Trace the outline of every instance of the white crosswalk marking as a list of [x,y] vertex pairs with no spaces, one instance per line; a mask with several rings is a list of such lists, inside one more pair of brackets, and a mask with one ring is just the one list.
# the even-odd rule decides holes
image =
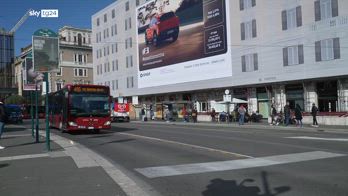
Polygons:
[[319,151],[313,151],[315,152],[310,152],[291,154],[272,156],[257,158],[253,158],[238,160],[225,161],[202,163],[188,164],[168,166],[142,168],[134,169],[137,171],[147,177],[152,178],[172,176],[203,173],[210,172],[224,171],[242,169],[275,165],[291,163],[321,159],[331,158],[345,156],[347,155],[334,153]]
[[339,141],[348,142],[348,139],[344,138],[324,138],[316,137],[302,136],[298,136],[296,137],[287,137],[285,138],[296,139],[301,139],[312,140],[316,140],[331,141]]

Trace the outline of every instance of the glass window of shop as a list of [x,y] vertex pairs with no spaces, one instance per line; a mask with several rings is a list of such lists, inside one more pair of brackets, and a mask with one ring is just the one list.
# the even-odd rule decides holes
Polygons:
[[302,84],[296,84],[292,85],[287,85],[285,86],[286,92],[286,101],[289,102],[290,107],[292,110],[295,109],[296,104],[300,104],[299,105],[303,111],[304,109],[304,93]]
[[337,110],[336,108],[338,99],[337,90],[337,82],[336,80],[334,81],[319,82],[317,83],[318,103],[318,107],[319,111],[324,112],[336,112]]
[[267,88],[263,87],[256,89],[257,93],[258,109],[259,113],[265,118],[268,118],[266,117],[270,116],[270,97],[268,91],[267,93]]

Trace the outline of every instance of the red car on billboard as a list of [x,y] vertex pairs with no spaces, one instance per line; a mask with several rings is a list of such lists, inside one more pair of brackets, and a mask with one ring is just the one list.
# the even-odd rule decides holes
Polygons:
[[172,38],[173,42],[177,40],[179,33],[179,23],[180,25],[179,19],[175,14],[175,13],[171,11],[171,12],[164,13],[160,15],[154,15],[151,20],[149,26],[146,30],[145,35],[145,41],[147,46],[150,42],[151,43],[155,46],[159,45],[161,41],[171,38]]

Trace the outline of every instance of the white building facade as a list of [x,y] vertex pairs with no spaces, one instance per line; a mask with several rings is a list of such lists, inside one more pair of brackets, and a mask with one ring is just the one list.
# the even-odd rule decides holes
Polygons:
[[[200,121],[209,119],[208,113],[213,107],[218,111],[231,111],[235,106],[222,104],[224,92],[227,88],[232,97],[246,100],[249,114],[258,110],[264,117],[268,117],[272,103],[280,113],[287,101],[292,108],[298,103],[305,112],[310,112],[313,102],[319,107],[320,113],[319,123],[348,125],[346,114],[348,110],[348,1],[342,0],[270,0],[266,1],[246,0],[187,1],[196,5],[190,10],[203,8],[202,23],[185,20],[187,16],[182,1],[169,1],[168,5],[177,4],[181,6],[175,13],[180,19],[180,33],[178,39],[167,45],[167,41],[155,50],[171,46],[175,52],[171,59],[184,58],[183,51],[190,47],[200,51],[198,44],[189,44],[198,36],[207,37],[209,30],[220,26],[206,27],[212,24],[209,20],[216,15],[208,15],[213,11],[209,8],[216,6],[224,18],[226,23],[222,31],[228,35],[219,37],[225,42],[225,53],[215,57],[211,56],[205,58],[207,63],[196,60],[190,60],[172,64],[168,59],[168,65],[151,68],[143,67],[145,58],[138,58],[147,51],[141,48],[143,34],[140,33],[139,15],[142,5],[147,9],[153,1],[144,1],[118,0],[92,16],[92,32],[94,83],[110,85],[112,96],[126,98],[129,103],[133,96],[138,96],[139,104],[150,105],[157,118],[163,118],[163,110],[168,107],[176,117],[181,118],[183,110],[197,108]],[[189,28],[203,24],[203,35],[185,33]],[[218,61],[220,56],[222,64],[215,64],[218,68],[214,70],[206,67]],[[206,47],[208,43],[205,39],[201,47]],[[153,50],[154,46],[149,46],[145,49]],[[197,67],[195,76],[192,66]],[[167,1],[157,1],[165,5]],[[309,115],[304,121],[310,121]],[[181,65],[183,71],[179,71]]]

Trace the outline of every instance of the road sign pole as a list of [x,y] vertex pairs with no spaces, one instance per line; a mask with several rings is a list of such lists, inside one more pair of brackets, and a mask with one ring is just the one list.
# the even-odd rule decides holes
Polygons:
[[31,120],[31,124],[32,136],[34,139],[34,109],[33,105],[34,105],[33,95],[33,91],[30,91],[30,104],[31,102],[30,110]]
[[36,108],[35,113],[36,111],[35,117],[36,115],[36,143],[39,143],[39,121],[38,106],[38,88],[37,86],[38,84],[36,80],[35,84],[36,88],[35,86],[35,100],[36,106],[35,106]]
[[50,136],[49,119],[49,103],[48,99],[49,87],[49,79],[47,71],[45,74],[46,88],[45,102],[46,102],[45,106],[46,122],[46,145],[47,151],[50,151],[51,150],[50,145]]

